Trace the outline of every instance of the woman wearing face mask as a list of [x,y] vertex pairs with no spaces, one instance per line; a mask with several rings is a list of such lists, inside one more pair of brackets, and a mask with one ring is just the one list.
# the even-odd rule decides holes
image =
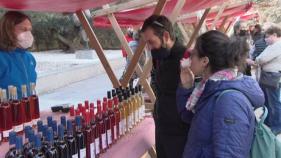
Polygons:
[[[247,157],[250,150],[253,138],[255,118],[253,110],[253,107],[258,107],[263,105],[264,101],[263,93],[258,84],[250,77],[245,76],[237,70],[243,67],[249,49],[247,44],[240,40],[233,41],[226,35],[218,31],[210,31],[203,34],[197,39],[195,48],[190,57],[191,63],[190,67],[181,67],[181,82],[178,88],[177,94],[178,110],[183,121],[191,124],[183,157],[185,158],[234,157]],[[203,80],[197,85],[194,84],[194,76],[203,76]],[[222,94],[218,100],[218,96],[225,90],[236,90]]]
[[[256,63],[262,66],[262,69],[266,72],[280,72],[281,70],[281,28],[275,25],[270,27],[265,31],[265,40],[268,45],[265,49],[256,59]],[[276,135],[281,133],[281,103],[280,98],[281,82],[280,80],[279,86],[280,87],[274,90],[272,89],[265,88],[266,94],[268,98],[269,110],[268,116],[269,122],[269,126],[271,126],[271,128],[272,132]]]
[[35,83],[37,78],[37,74],[35,70],[36,65],[36,61],[32,54],[26,50],[31,46],[33,42],[33,37],[31,33],[32,28],[31,21],[29,17],[23,13],[18,11],[8,11],[1,17],[0,22],[0,68],[1,66],[0,73],[0,88],[7,90],[9,85],[17,86],[18,99],[21,99],[21,85],[26,85],[27,89],[28,97],[30,92],[29,85],[31,81]]

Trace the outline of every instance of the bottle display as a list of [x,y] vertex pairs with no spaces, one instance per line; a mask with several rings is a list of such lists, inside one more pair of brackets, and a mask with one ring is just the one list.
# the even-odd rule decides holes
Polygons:
[[2,141],[4,142],[8,142],[9,140],[9,132],[11,132],[13,130],[12,125],[12,110],[10,105],[7,99],[7,94],[5,88],[1,93],[1,97],[2,103],[0,109],[0,117],[2,128],[1,126],[2,133],[2,137],[3,137]]

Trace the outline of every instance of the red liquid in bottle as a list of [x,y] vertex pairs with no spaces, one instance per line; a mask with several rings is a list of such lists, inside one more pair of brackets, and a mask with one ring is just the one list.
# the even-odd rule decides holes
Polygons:
[[71,108],[70,106],[70,118],[72,122],[72,127],[74,127],[73,130],[73,134],[75,131],[75,121],[74,114],[75,116],[74,107],[73,105]]
[[32,121],[33,127],[36,127],[37,125],[37,121],[41,120],[40,119],[40,114],[39,103],[39,99],[37,95],[36,96],[35,85],[34,83],[30,83],[31,94],[30,99],[30,103],[32,110],[31,108],[32,112]]
[[84,102],[86,110],[90,111],[89,110],[89,101],[88,100],[84,101]]
[[111,126],[111,121],[108,115],[107,104],[107,102],[103,102],[103,110],[102,114],[105,124],[106,128],[107,148],[110,148],[112,143],[112,139]]
[[28,96],[27,98],[27,94],[26,85],[23,85],[21,86],[22,92],[21,105],[22,107],[25,111],[24,127],[27,126],[28,126],[32,127],[32,112],[30,102]]
[[120,128],[122,128],[121,117],[121,112],[118,107],[118,97],[114,97],[114,111],[116,122],[116,127],[117,131],[116,132],[117,136],[117,140],[121,138],[122,136],[122,131],[120,134]]
[[25,115],[25,111],[23,110],[19,100],[17,98],[17,89],[18,88],[14,87],[12,89],[12,100],[11,105],[12,113],[13,129],[17,134],[18,135],[24,134],[23,133],[23,120]]
[[[95,119],[94,108],[90,108],[90,120],[91,118],[90,124],[92,131],[92,138],[95,144],[95,153],[96,155],[94,156],[99,157],[100,155],[100,148],[99,137],[99,133],[98,126]],[[92,104],[91,102],[90,106]]]
[[116,123],[116,119],[113,109],[112,100],[108,100],[108,109],[109,107],[108,111],[108,115],[110,120],[111,126],[111,135],[112,143],[115,144],[117,140],[117,130]]
[[83,130],[85,138],[86,148],[86,157],[88,158],[95,157],[95,147],[94,140],[92,134],[92,130],[90,126],[90,114],[91,113],[87,112],[85,114],[85,126]]
[[106,132],[106,128],[104,120],[102,117],[101,109],[100,100],[97,101],[97,106],[98,112],[96,117],[96,121],[98,125],[99,132],[99,136],[100,140],[99,138],[100,142],[99,140],[100,148],[100,153],[105,153],[106,151],[107,145]]
[[11,132],[13,130],[12,125],[12,112],[11,107],[7,100],[6,90],[2,90],[1,94],[1,98],[2,102],[0,109],[0,118],[2,126],[1,128],[3,133],[3,141],[5,142],[9,141],[9,132]]

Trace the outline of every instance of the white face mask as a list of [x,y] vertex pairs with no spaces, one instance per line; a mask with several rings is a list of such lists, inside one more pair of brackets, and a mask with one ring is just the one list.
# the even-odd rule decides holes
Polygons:
[[34,39],[32,33],[31,35],[31,31],[26,31],[17,35],[18,44],[23,48],[26,49],[30,47],[31,47],[32,44]]

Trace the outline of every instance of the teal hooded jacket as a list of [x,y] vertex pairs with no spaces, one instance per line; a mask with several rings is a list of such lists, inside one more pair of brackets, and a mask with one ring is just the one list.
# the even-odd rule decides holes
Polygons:
[[11,85],[16,86],[17,88],[18,99],[21,99],[22,96],[21,85],[26,85],[27,87],[27,94],[29,97],[30,93],[30,83],[33,82],[36,84],[37,74],[35,70],[36,65],[36,61],[34,57],[31,53],[24,49],[22,49],[16,48],[16,49],[10,52],[6,52],[0,51],[0,88],[5,89],[7,90],[7,94],[8,94],[8,86]]

